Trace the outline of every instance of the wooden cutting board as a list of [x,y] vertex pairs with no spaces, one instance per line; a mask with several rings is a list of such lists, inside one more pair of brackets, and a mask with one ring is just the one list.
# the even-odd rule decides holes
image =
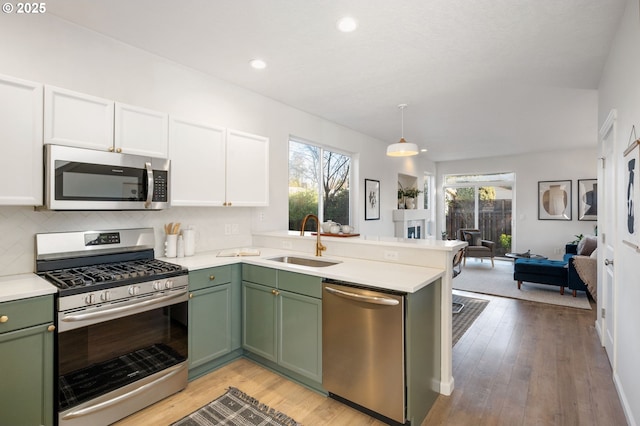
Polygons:
[[[341,233],[322,233],[319,235],[323,236],[340,237],[355,237],[361,235],[358,233],[351,233],[347,234]],[[311,235],[317,235],[317,233],[316,232],[312,232]]]

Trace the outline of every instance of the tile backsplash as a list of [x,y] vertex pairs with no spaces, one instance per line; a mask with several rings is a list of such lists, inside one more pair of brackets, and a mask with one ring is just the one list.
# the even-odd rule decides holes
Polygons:
[[[0,206],[0,276],[34,272],[35,266],[35,233],[95,230],[106,230],[120,228],[152,227],[155,229],[156,243],[155,253],[157,258],[164,256],[164,235],[163,224],[171,222],[180,222],[182,227],[193,226],[196,231],[196,253],[218,249],[251,245],[251,208],[201,207],[174,207],[161,211],[132,211],[76,212],[36,211],[31,207],[10,207]],[[237,232],[230,235],[226,232],[230,228]]]

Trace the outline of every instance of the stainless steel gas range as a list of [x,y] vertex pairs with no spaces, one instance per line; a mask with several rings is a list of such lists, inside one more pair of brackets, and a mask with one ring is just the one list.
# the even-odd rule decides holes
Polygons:
[[183,267],[154,259],[155,238],[153,228],[36,234],[36,273],[59,288],[56,299],[57,318],[56,359],[58,425],[94,425],[107,425],[183,389],[187,383],[187,323],[188,271]]

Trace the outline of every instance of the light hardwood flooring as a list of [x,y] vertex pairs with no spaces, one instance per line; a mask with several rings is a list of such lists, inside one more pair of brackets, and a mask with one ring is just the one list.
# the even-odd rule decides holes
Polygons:
[[[492,300],[486,308],[453,349],[453,371],[456,388],[451,396],[439,396],[423,425],[506,425],[627,425],[612,379],[612,372],[604,350],[599,344],[594,326],[595,310],[590,311],[462,292],[455,293]],[[230,386],[236,387],[275,409],[280,410],[305,425],[384,425],[372,418],[287,380],[243,358],[191,383],[185,390],[119,422],[117,426],[169,425],[220,395]]]

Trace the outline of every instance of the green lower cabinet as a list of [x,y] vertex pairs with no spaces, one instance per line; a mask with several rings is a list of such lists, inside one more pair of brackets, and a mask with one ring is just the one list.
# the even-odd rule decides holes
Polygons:
[[256,354],[269,361],[277,362],[277,306],[276,289],[261,285],[247,282],[243,282],[243,348]]
[[[250,282],[243,281],[243,347],[251,358],[264,363],[269,367],[277,370],[309,386],[321,390],[322,374],[322,332],[321,299]],[[314,277],[317,281],[317,285],[321,286],[321,278]]]
[[321,300],[310,297],[284,291],[280,291],[278,299],[279,315],[279,340],[278,363],[288,369],[318,382],[322,382],[322,304]]
[[190,292],[189,313],[189,380],[193,379],[209,372],[240,355],[241,351],[240,333],[241,309],[240,265],[233,265],[196,271],[193,277],[190,273],[190,287],[199,289]]
[[[7,332],[0,332],[0,425],[30,426],[41,425],[53,425],[54,402],[53,351],[54,340],[53,325],[53,297],[45,296],[41,298],[34,298],[27,301],[7,302],[0,304],[0,315],[4,315],[3,307],[12,304],[16,309],[14,315],[6,315],[9,319],[3,326],[10,326],[23,318],[27,322],[32,312],[35,318],[40,313],[49,317],[49,323],[35,325]],[[41,310],[45,305],[47,312],[37,312],[31,308]]]

